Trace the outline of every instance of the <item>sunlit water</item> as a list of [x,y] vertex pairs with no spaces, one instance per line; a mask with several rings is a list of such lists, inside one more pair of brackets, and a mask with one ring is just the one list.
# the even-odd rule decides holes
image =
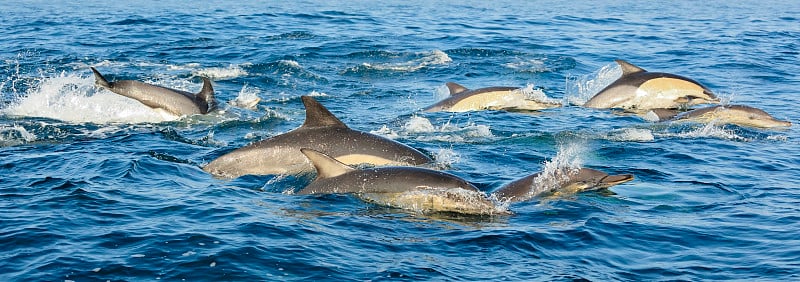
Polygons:
[[[51,2],[0,2],[0,212],[0,281],[281,280],[385,280],[402,279],[467,280],[797,280],[800,276],[800,153],[797,110],[800,66],[800,4],[793,1],[679,2],[488,1],[484,4],[459,1],[335,2],[286,2],[236,1],[219,4],[177,1],[49,3]],[[247,176],[232,180],[215,179],[198,168],[225,152],[293,129],[303,123],[302,95],[313,95],[352,128],[389,137],[426,152],[436,160],[436,168],[461,176],[487,192],[533,172],[583,167],[636,175],[634,181],[610,188],[613,193],[590,192],[544,201],[528,201],[507,206],[513,215],[482,217],[425,214],[368,203],[350,195],[304,196],[291,194],[310,182],[312,176]],[[654,123],[646,118],[578,106],[621,74],[613,59],[625,59],[648,70],[680,74],[701,81],[729,103],[751,105],[796,124],[789,129],[771,131],[719,125]],[[164,115],[137,102],[95,87],[90,65],[112,79],[134,79],[196,93],[201,88],[200,76],[212,78],[222,109],[206,116],[178,117]],[[516,86],[566,106],[534,113],[482,112],[425,114],[419,110],[445,97],[448,80],[470,87]]]

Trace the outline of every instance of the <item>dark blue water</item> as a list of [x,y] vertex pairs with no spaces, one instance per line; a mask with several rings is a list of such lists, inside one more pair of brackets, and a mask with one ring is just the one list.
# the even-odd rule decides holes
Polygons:
[[[800,4],[794,1],[631,2],[625,1],[490,1],[481,4],[458,1],[346,1],[266,3],[238,0],[221,4],[191,1],[82,1],[60,4],[48,1],[0,2],[0,281],[286,280],[800,280],[800,135],[797,130],[800,81]],[[310,182],[308,176],[247,176],[232,180],[215,179],[198,168],[224,152],[294,129],[303,122],[302,95],[313,95],[352,128],[387,136],[431,154],[440,166],[488,191],[543,168],[571,163],[615,173],[634,173],[636,180],[610,189],[614,193],[587,192],[563,198],[510,205],[513,215],[492,217],[432,216],[367,203],[347,195],[305,196],[285,194]],[[641,118],[576,107],[620,74],[612,60],[625,59],[648,70],[677,73],[701,81],[729,103],[752,105],[796,124],[787,130],[760,130],[734,126],[651,123]],[[193,92],[200,90],[200,76],[211,77],[223,111],[171,121],[140,104],[93,86],[90,65],[114,79],[136,79]],[[530,87],[568,105],[536,113],[477,112],[467,113],[422,113],[418,110],[443,98],[446,81],[456,81],[468,87],[507,86]],[[260,98],[254,109],[242,106]]]

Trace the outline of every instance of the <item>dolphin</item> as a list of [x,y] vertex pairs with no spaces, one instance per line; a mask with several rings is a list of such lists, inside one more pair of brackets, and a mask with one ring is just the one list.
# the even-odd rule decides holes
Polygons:
[[525,201],[535,197],[549,193],[555,195],[572,194],[584,191],[603,189],[619,184],[633,180],[634,176],[630,174],[610,175],[598,170],[586,168],[578,169],[567,169],[545,177],[543,172],[532,174],[509,183],[493,192],[493,196],[498,200],[502,202],[516,202]]
[[134,99],[149,107],[156,109],[160,109],[177,116],[182,116],[198,114],[206,114],[216,108],[217,104],[214,96],[214,92],[210,80],[206,78],[202,78],[203,82],[202,90],[196,94],[149,84],[133,80],[123,80],[110,82],[103,77],[102,74],[93,67],[91,67],[95,77],[97,86],[107,89],[114,93]]
[[667,73],[649,72],[639,67],[622,60],[614,60],[620,66],[623,73],[621,77],[600,91],[585,103],[584,107],[595,108],[619,108],[634,111],[644,111],[659,108],[669,109],[707,103],[718,104],[719,100],[710,90],[696,81],[682,76]]
[[558,107],[562,104],[555,102],[532,100],[524,94],[520,88],[510,87],[492,87],[470,90],[454,82],[446,83],[450,93],[449,97],[432,105],[425,108],[424,111],[429,112],[445,111],[450,112],[459,112],[485,110],[525,110],[530,111]]
[[689,121],[710,123],[708,122],[731,124],[748,127],[764,128],[787,127],[791,127],[791,122],[776,119],[766,112],[760,109],[743,105],[718,105],[715,106],[697,109],[685,112],[678,115],[671,119],[673,121]]
[[432,212],[450,212],[481,215],[504,214],[509,213],[505,209],[497,206],[482,192],[472,184],[452,174],[418,167],[381,167],[362,169],[354,169],[318,151],[302,147],[301,152],[310,160],[317,172],[317,177],[297,194],[315,194],[348,193],[355,194],[363,199],[385,205],[418,211],[423,213]]
[[392,140],[371,134],[351,129],[338,119],[327,109],[312,97],[302,96],[302,100],[306,109],[306,118],[303,125],[289,132],[266,139],[232,151],[215,159],[202,168],[217,177],[233,178],[249,174],[259,175],[272,174],[294,174],[313,171],[312,165],[301,152],[300,148],[311,148],[325,153],[346,164],[399,165],[421,165],[433,162],[431,158],[415,149]]

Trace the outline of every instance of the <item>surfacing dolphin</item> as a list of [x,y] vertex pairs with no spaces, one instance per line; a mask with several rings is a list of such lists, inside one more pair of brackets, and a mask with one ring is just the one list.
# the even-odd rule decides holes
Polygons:
[[685,121],[706,123],[731,124],[747,127],[766,128],[789,127],[793,124],[789,121],[778,120],[766,112],[760,109],[744,105],[718,105],[710,107],[696,109],[679,114],[668,120],[675,121]]
[[196,94],[174,89],[153,85],[138,81],[132,80],[123,80],[110,82],[104,78],[102,74],[93,67],[91,67],[95,77],[97,86],[107,89],[114,93],[134,99],[149,107],[156,109],[160,109],[177,116],[184,116],[198,114],[206,114],[215,109],[217,105],[210,80],[206,78],[202,78],[203,82],[203,86],[200,92]]
[[432,159],[415,149],[395,141],[349,128],[316,100],[308,96],[301,97],[306,110],[306,118],[303,125],[289,132],[266,139],[232,151],[217,158],[206,165],[202,169],[218,177],[233,178],[249,174],[257,175],[276,174],[294,174],[313,171],[312,165],[301,152],[300,148],[309,148],[323,152],[346,164],[399,165],[420,165],[431,163]]
[[587,168],[580,168],[578,169],[566,169],[557,171],[554,175],[545,175],[541,172],[536,173],[519,179],[507,184],[493,192],[498,201],[505,202],[516,202],[525,201],[543,195],[556,195],[572,194],[584,191],[603,189],[619,184],[633,180],[634,176],[630,174],[614,175],[610,175],[601,171]]
[[660,108],[669,109],[684,107],[699,104],[710,103],[715,104],[719,103],[719,99],[707,88],[696,81],[682,76],[667,73],[655,72],[649,72],[639,67],[622,60],[614,61],[619,64],[623,73],[621,77],[600,91],[584,104],[585,107],[594,108],[619,108],[632,111],[643,111]]
[[552,108],[561,106],[559,102],[533,100],[524,93],[522,89],[514,87],[490,87],[470,90],[454,82],[446,83],[450,93],[449,97],[432,105],[425,108],[424,111],[429,112],[445,111],[450,112],[458,112],[488,110],[520,110],[531,111]]
[[438,212],[449,212],[480,215],[505,214],[510,213],[504,208],[498,207],[482,192],[472,184],[454,175],[439,171],[416,167],[380,167],[364,169],[354,169],[320,152],[308,148],[304,148],[300,150],[311,161],[317,172],[316,179],[307,186],[298,192],[298,194],[315,194],[348,193],[355,194],[363,199],[384,205],[407,209],[423,213]]

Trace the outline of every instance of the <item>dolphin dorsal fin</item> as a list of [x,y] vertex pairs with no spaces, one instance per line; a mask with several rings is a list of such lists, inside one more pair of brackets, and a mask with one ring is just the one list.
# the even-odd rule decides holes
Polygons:
[[348,127],[336,117],[326,108],[321,104],[313,98],[309,96],[302,96],[301,98],[303,102],[306,109],[306,118],[304,123],[301,127]]
[[301,151],[311,162],[315,168],[317,172],[317,179],[329,178],[338,176],[354,170],[356,170],[336,160],[325,154],[315,150],[306,148],[302,148]]
[[212,86],[211,81],[207,78],[203,77],[203,86],[200,92],[194,95],[196,98],[207,105],[207,109],[203,113],[205,114],[214,110],[217,106],[217,102],[215,98],[214,90]]
[[446,85],[448,87],[450,94],[451,95],[455,95],[462,92],[466,91],[470,90],[469,89],[461,85],[454,82],[447,82]]
[[647,71],[643,69],[626,61],[619,59],[614,61],[621,67],[623,74],[623,76],[635,73],[643,72]]
[[111,89],[113,87],[102,75],[102,74],[93,67],[90,67],[94,74],[96,81],[95,80],[96,85],[109,89]]

